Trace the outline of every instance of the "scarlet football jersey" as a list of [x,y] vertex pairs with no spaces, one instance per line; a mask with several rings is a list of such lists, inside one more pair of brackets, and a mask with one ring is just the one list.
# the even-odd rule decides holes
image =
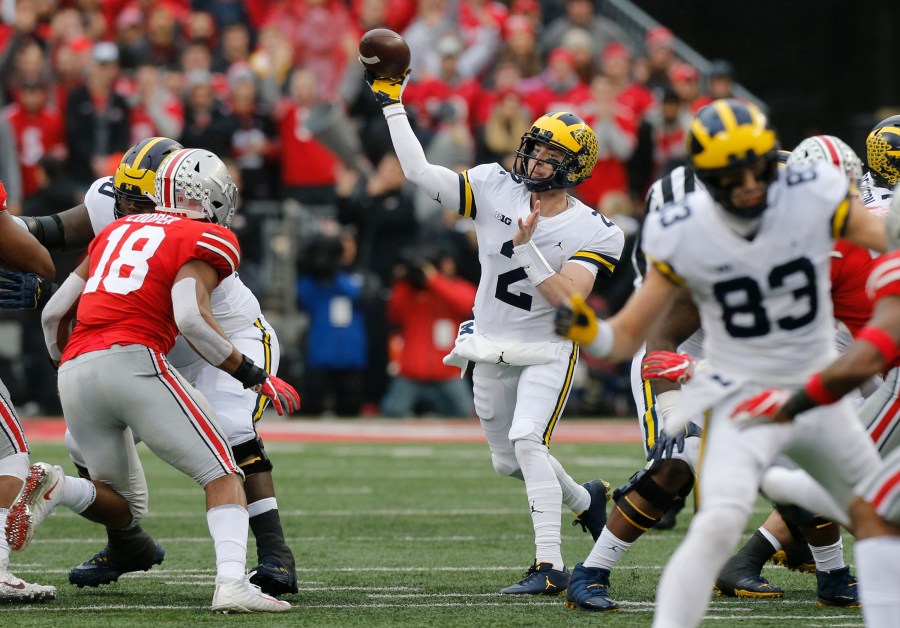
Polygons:
[[163,353],[171,350],[178,332],[173,313],[171,290],[178,272],[190,260],[202,260],[216,268],[220,281],[233,273],[239,265],[240,253],[238,241],[231,231],[211,223],[192,220],[165,213],[130,215],[108,225],[92,242],[89,248],[89,276],[78,305],[76,327],[62,355],[61,363],[84,353],[108,348],[113,345],[141,344]]

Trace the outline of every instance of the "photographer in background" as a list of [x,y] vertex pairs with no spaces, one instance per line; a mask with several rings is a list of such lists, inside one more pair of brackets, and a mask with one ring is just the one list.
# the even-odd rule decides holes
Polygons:
[[339,233],[323,233],[314,236],[302,245],[299,258],[296,294],[299,308],[307,312],[310,321],[306,336],[305,367],[301,389],[304,396],[304,413],[309,416],[330,412],[340,416],[359,416],[362,399],[363,372],[367,365],[367,336],[364,300],[366,291],[363,275],[347,272],[356,255],[354,240],[347,231]]
[[450,250],[432,245],[422,245],[404,250],[395,268],[393,288],[388,305],[388,319],[398,330],[403,346],[399,361],[399,373],[392,378],[380,412],[387,417],[413,417],[418,407],[445,417],[469,417],[473,410],[471,389],[467,381],[460,379],[458,368],[444,365],[442,359],[453,347],[459,324],[471,318],[476,290],[474,285],[456,276],[456,263]]

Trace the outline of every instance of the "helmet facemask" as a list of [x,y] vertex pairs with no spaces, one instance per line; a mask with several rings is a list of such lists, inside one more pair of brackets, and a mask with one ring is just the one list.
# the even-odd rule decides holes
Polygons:
[[[753,220],[760,217],[767,208],[768,204],[768,188],[777,178],[777,153],[774,151],[759,158],[754,158],[739,166],[714,170],[707,170],[696,173],[699,179],[704,185],[714,199],[724,210],[737,217],[746,220]],[[754,178],[765,186],[761,201],[751,206],[735,206],[733,198],[733,192],[744,184],[745,178],[745,173],[748,169],[752,172]]]

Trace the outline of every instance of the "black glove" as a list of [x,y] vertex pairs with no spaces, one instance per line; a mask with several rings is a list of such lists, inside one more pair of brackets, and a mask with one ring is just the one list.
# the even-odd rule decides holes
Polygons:
[[695,422],[688,422],[687,427],[675,436],[668,436],[663,430],[659,435],[652,448],[648,451],[647,458],[648,461],[653,460],[658,461],[671,458],[675,448],[677,447],[679,453],[683,453],[685,445],[685,439],[692,437],[700,437],[702,430]]
[[50,298],[56,287],[51,281],[36,274],[0,269],[0,309],[41,309]]

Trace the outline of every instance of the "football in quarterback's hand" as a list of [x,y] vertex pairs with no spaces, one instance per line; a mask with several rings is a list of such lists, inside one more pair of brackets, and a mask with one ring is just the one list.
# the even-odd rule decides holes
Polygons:
[[359,59],[365,69],[378,78],[400,78],[410,66],[410,51],[407,44],[400,35],[390,29],[378,28],[369,31],[364,34],[359,43]]

